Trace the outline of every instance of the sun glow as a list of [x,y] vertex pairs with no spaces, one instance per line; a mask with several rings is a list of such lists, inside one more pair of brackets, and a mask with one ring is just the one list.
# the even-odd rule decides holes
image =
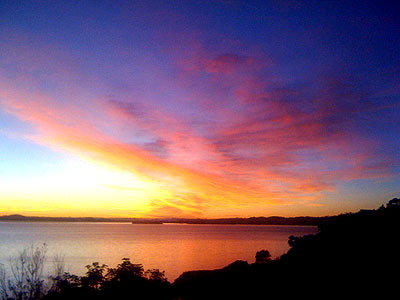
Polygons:
[[[24,213],[33,209],[27,203],[41,203],[34,211],[41,213],[45,212],[54,215],[54,211],[67,211],[75,215],[83,212],[89,216],[98,216],[100,212],[106,212],[111,216],[139,216],[147,211],[149,200],[160,199],[170,196],[168,192],[154,182],[144,180],[131,173],[80,159],[69,159],[59,164],[55,171],[33,178],[24,177],[2,180],[0,192],[2,199],[8,199],[8,209],[16,213]],[[21,186],[25,187],[21,191]]]
[[109,187],[120,187],[129,190],[141,190],[149,188],[149,184],[137,178],[134,174],[115,169],[97,164],[92,163],[82,160],[72,160],[67,162],[59,174],[59,178],[54,178],[53,185],[57,182],[64,182],[76,188],[83,188],[94,187],[98,188]]

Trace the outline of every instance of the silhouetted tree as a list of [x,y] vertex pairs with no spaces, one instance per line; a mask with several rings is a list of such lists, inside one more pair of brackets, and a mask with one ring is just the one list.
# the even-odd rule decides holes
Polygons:
[[8,299],[8,293],[7,278],[5,269],[3,264],[0,264],[0,299]]
[[57,282],[57,287],[50,291],[46,298],[47,300],[60,299],[83,299],[87,300],[92,299],[126,299],[130,298],[141,299],[172,299],[172,294],[171,285],[165,277],[165,273],[157,269],[154,269],[145,271],[142,265],[132,263],[129,258],[123,258],[121,263],[114,268],[110,268],[105,265],[101,265],[97,262],[87,266],[87,271],[85,276],[80,277],[64,273]]
[[396,198],[394,198],[388,202],[387,205],[388,208],[392,208],[397,207],[395,208],[400,208],[400,199]]
[[256,258],[255,263],[259,264],[266,263],[270,262],[271,260],[271,255],[269,251],[267,250],[262,250],[257,252],[255,258]]
[[130,260],[129,258],[122,258],[122,263],[118,264],[116,268],[110,268],[107,270],[107,274],[106,276],[108,280],[120,281],[129,280],[133,278],[143,277],[144,273],[144,269],[142,265],[140,264],[133,264]]
[[32,246],[23,250],[17,257],[11,260],[10,268],[12,276],[8,277],[3,267],[0,267],[0,295],[5,299],[27,300],[38,299],[45,293],[47,292],[43,274],[43,270],[46,258],[47,249],[47,245],[45,244],[39,247]]
[[104,275],[106,271],[107,265],[103,264],[104,265],[101,265],[97,262],[93,262],[92,265],[87,265],[86,267],[87,269],[86,276],[82,277],[81,280],[83,286],[92,287],[90,288],[98,289],[103,282],[105,278]]
[[152,281],[165,282],[167,282],[167,280],[165,276],[165,272],[158,269],[150,269],[152,270],[147,270],[144,275],[145,275],[146,278]]

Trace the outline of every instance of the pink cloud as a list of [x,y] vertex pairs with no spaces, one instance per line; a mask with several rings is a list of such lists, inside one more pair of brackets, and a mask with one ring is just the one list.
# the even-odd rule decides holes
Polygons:
[[[150,216],[178,215],[200,215],[219,207],[256,206],[266,202],[272,205],[302,201],[315,200],[323,192],[332,192],[340,182],[365,178],[378,178],[390,175],[390,162],[382,160],[377,154],[379,145],[373,141],[364,138],[353,129],[352,118],[356,112],[375,109],[364,101],[366,95],[358,92],[344,80],[321,79],[318,89],[310,90],[305,87],[295,88],[276,83],[274,75],[263,75],[261,70],[271,63],[267,60],[259,62],[256,56],[229,53],[221,54],[205,51],[201,47],[177,62],[177,76],[158,83],[165,91],[170,86],[180,92],[172,95],[171,105],[165,106],[150,92],[145,96],[110,98],[104,97],[88,98],[76,82],[64,90],[65,95],[73,95],[73,99],[61,100],[30,83],[28,78],[13,80],[2,77],[4,84],[0,89],[1,106],[4,111],[17,116],[37,129],[36,135],[30,138],[53,149],[75,154],[91,160],[104,162],[168,186],[175,197],[152,200]],[[59,77],[63,78],[61,63]]]
[[205,70],[210,73],[232,73],[235,69],[239,68],[243,65],[250,64],[252,63],[252,59],[244,56],[233,54],[222,54],[212,59],[203,61],[203,65]]

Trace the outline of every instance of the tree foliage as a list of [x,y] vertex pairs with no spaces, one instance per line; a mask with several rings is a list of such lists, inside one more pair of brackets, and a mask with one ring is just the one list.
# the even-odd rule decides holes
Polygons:
[[46,260],[47,246],[45,243],[41,246],[36,247],[32,246],[21,251],[17,257],[11,259],[10,263],[11,275],[7,276],[4,266],[0,266],[0,294],[3,299],[9,299],[24,300],[39,299],[47,292],[43,272],[44,265]]
[[129,258],[123,258],[121,263],[113,268],[106,265],[96,262],[86,266],[87,270],[86,274],[81,277],[72,275],[65,273],[57,283],[56,287],[47,295],[46,299],[71,299],[75,298],[92,299],[124,299],[128,298],[149,299],[172,299],[171,285],[165,277],[165,273],[157,269],[145,270],[141,264],[135,264],[131,262]]
[[256,259],[255,263],[261,264],[262,263],[267,263],[271,261],[271,255],[269,251],[267,250],[262,250],[257,252],[255,257]]

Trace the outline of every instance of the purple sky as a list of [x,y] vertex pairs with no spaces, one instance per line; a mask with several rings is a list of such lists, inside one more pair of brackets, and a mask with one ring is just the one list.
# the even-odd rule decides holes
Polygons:
[[400,194],[399,149],[400,85],[400,3],[393,1],[345,1],[341,2],[309,1],[233,1],[2,1],[0,5],[0,214],[19,213],[29,215],[70,216],[173,216],[212,217],[270,215],[324,215],[375,207]]

